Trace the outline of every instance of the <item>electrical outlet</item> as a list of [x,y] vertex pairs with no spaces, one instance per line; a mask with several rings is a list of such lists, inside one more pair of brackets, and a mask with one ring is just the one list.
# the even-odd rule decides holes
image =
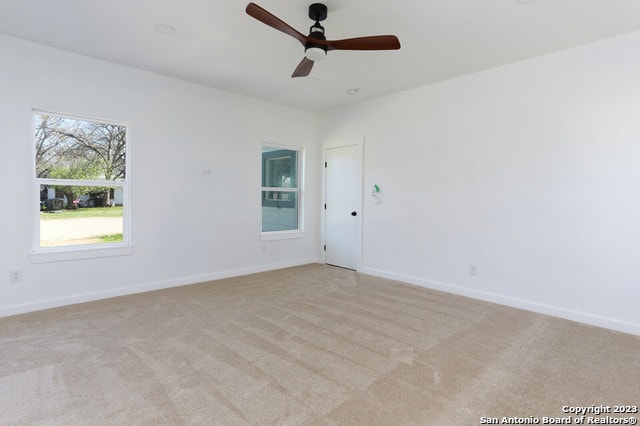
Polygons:
[[472,264],[473,265],[469,265],[469,275],[476,276],[478,275],[477,266]]
[[11,283],[15,283],[22,282],[22,270],[12,270],[11,272],[10,270],[9,282]]

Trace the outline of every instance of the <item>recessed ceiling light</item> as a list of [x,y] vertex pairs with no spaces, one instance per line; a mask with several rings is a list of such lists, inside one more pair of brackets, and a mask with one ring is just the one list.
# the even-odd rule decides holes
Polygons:
[[167,24],[155,24],[153,27],[155,31],[162,34],[169,35],[175,33],[176,29],[172,26]]

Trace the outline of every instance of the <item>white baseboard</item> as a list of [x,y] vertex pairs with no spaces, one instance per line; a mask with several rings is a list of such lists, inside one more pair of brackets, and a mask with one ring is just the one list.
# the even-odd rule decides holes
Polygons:
[[614,330],[636,335],[640,335],[640,324],[637,324],[566,309],[556,306],[548,305],[476,290],[458,286],[437,282],[415,277],[365,267],[359,270],[361,273],[404,282],[415,285],[445,292],[530,311],[574,321],[590,325]]
[[297,266],[319,262],[318,258],[307,258],[278,263],[262,265],[257,266],[186,277],[156,282],[123,287],[101,291],[69,296],[53,299],[44,300],[31,303],[4,307],[0,308],[0,317],[4,317],[70,305],[115,297],[140,293],[216,280]]

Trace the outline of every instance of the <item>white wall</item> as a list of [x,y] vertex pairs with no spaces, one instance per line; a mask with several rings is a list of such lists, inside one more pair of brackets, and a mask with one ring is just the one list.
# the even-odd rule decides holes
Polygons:
[[[339,109],[319,115],[91,59],[0,35],[0,152],[0,316],[81,301],[310,262],[317,260],[321,153],[318,142],[365,135],[365,195],[376,182],[382,189],[382,204],[373,204],[367,195],[363,220],[363,272],[384,276],[640,334],[640,281],[637,265],[640,254],[640,32]],[[32,237],[30,209],[36,203],[32,189],[31,108],[131,122],[132,189],[134,253],[129,256],[38,264],[29,262]],[[262,142],[306,147],[305,239],[266,242],[267,252],[260,252],[260,159]],[[24,282],[8,284],[8,270],[22,269]],[[477,265],[478,276],[468,275],[470,264]],[[204,169],[212,169],[212,176],[201,175]]]
[[[365,194],[376,184],[381,186],[383,203],[374,205],[367,195],[363,220],[363,272],[404,280],[409,282],[640,334],[640,98],[640,31],[620,37],[323,113],[321,141],[332,141],[365,134]],[[469,265],[477,265],[477,276],[469,275]]]
[[[104,62],[0,35],[0,175],[2,186],[0,213],[0,316],[91,299],[318,261],[317,216],[319,202],[319,175],[318,114],[295,109]],[[33,218],[29,210],[38,203],[33,193],[32,108],[130,122],[131,126],[131,170],[133,255],[39,264],[30,263]],[[305,238],[260,243],[260,175],[262,142],[305,147],[306,157]],[[15,284],[8,283],[9,270],[22,269],[24,282]],[[202,174],[205,168],[213,171],[209,177]],[[266,253],[260,250],[266,244]]]

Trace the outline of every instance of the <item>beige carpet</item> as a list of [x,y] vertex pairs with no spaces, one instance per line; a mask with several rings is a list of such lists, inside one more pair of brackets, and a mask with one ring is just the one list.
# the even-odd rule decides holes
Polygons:
[[[0,424],[174,424],[298,424],[473,425],[507,417],[554,417],[568,417],[562,406],[640,405],[640,337],[619,333],[416,287],[324,265],[316,264],[119,298],[0,319]],[[612,413],[592,417],[639,417]]]

